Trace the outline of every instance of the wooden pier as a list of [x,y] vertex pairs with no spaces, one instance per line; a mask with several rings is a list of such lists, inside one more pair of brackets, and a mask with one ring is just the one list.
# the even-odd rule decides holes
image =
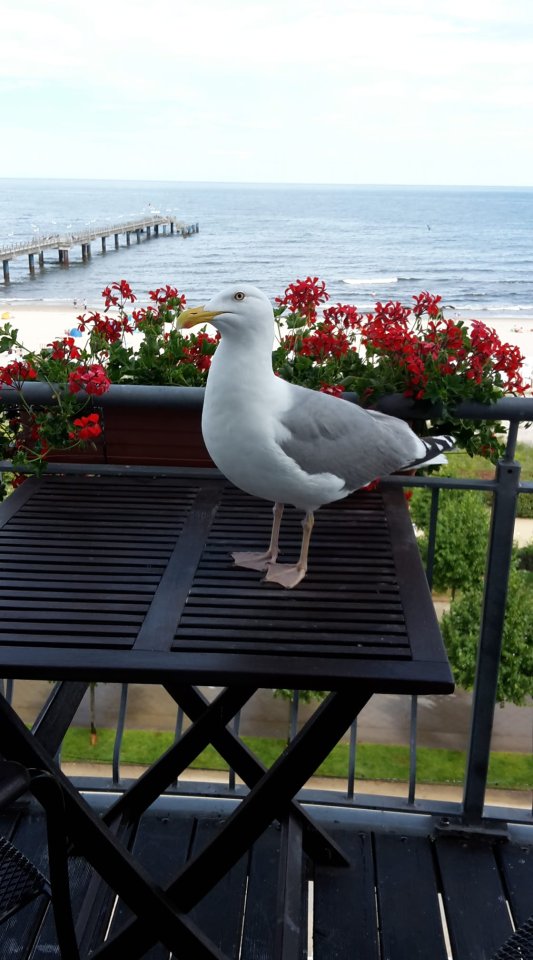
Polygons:
[[28,256],[30,274],[35,274],[35,256],[40,267],[44,267],[44,251],[50,249],[58,251],[58,263],[68,268],[71,248],[75,246],[81,246],[82,260],[87,261],[91,256],[91,243],[100,240],[102,252],[106,252],[108,239],[113,237],[115,250],[119,248],[119,236],[126,236],[126,246],[131,246],[131,236],[135,235],[137,244],[141,242],[141,236],[145,233],[146,239],[166,233],[168,227],[171,234],[181,234],[184,238],[200,231],[198,223],[187,225],[173,217],[153,215],[117,224],[91,227],[76,233],[43,236],[0,246],[0,256],[3,266],[3,275],[5,283],[10,283],[9,262],[22,254]]

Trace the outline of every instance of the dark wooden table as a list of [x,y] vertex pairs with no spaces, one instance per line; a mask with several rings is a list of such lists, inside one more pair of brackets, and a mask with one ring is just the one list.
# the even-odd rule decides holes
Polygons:
[[[53,771],[64,788],[67,828],[74,845],[137,915],[91,956],[138,958],[158,939],[181,957],[223,958],[192,920],[189,913],[275,819],[283,821],[287,887],[281,902],[282,920],[276,957],[291,957],[290,874],[300,848],[322,863],[347,864],[341,849],[293,799],[374,693],[450,693],[454,687],[402,491],[396,488],[356,495],[319,511],[312,541],[308,576],[293,592],[261,581],[261,574],[233,567],[232,550],[260,548],[269,541],[271,505],[242,495],[213,471],[186,471],[175,477],[50,476],[27,482],[0,507],[1,580],[0,676],[61,680],[47,710],[30,733],[6,701],[0,701],[0,750],[4,756]],[[52,760],[88,682],[97,679],[162,684],[194,721],[181,739],[99,818]],[[210,741],[228,760],[251,789],[214,838],[161,891],[120,840],[121,825],[138,817]],[[332,691],[268,772],[225,726],[260,686]],[[300,537],[300,515],[289,512],[282,531],[283,558],[297,557]],[[209,705],[195,687],[207,683],[224,689]]]

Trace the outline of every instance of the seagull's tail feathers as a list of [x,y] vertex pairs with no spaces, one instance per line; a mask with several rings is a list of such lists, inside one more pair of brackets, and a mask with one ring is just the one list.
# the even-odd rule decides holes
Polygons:
[[425,448],[425,452],[418,458],[411,461],[401,468],[403,470],[419,469],[427,466],[434,465],[445,464],[448,462],[444,451],[449,451],[453,449],[455,445],[455,437],[448,435],[441,436],[427,437],[420,438]]

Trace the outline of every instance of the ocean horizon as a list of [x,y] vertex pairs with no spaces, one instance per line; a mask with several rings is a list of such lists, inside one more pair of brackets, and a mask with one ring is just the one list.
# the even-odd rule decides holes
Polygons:
[[150,213],[172,214],[185,223],[199,223],[200,232],[189,237],[165,235],[127,247],[122,236],[119,249],[103,253],[95,242],[89,262],[82,262],[80,248],[71,248],[69,269],[57,265],[57,251],[46,251],[44,267],[30,277],[26,255],[10,261],[10,284],[0,279],[0,302],[99,304],[101,290],[114,280],[126,278],[143,301],[150,289],[170,283],[186,294],[189,303],[199,302],[228,284],[241,280],[257,284],[272,298],[281,294],[290,282],[309,275],[325,280],[332,302],[354,303],[362,310],[371,309],[377,300],[398,300],[407,304],[424,289],[441,296],[448,315],[478,316],[488,321],[491,315],[517,320],[533,315],[533,187],[497,186],[493,187],[400,185],[213,183],[172,181],[0,179],[0,245],[57,233],[74,233],[89,226],[117,224]]

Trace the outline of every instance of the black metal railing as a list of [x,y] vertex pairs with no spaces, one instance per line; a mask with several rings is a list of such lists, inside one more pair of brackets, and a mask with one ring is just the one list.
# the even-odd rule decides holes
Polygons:
[[[418,703],[416,697],[411,698],[409,746],[410,750],[409,774],[404,797],[394,798],[385,793],[373,796],[358,793],[357,762],[358,732],[355,724],[349,735],[348,766],[345,785],[335,792],[306,791],[306,798],[315,802],[347,804],[443,813],[447,811],[459,815],[470,824],[478,824],[488,814],[530,822],[533,811],[522,809],[487,810],[486,794],[499,667],[500,663],[507,591],[511,564],[517,499],[519,494],[533,494],[533,483],[520,480],[520,465],[515,459],[519,424],[533,420],[533,398],[514,398],[508,397],[491,407],[471,402],[459,404],[454,413],[463,419],[507,421],[508,435],[505,455],[497,465],[492,479],[465,479],[439,476],[387,478],[387,482],[408,487],[426,487],[432,492],[428,543],[427,574],[430,586],[432,582],[440,492],[444,489],[477,490],[488,492],[492,499],[491,520],[487,549],[487,562],[475,682],[473,691],[469,739],[462,800],[457,802],[421,801],[417,798],[417,763]],[[121,751],[126,723],[128,688],[123,684],[117,719],[111,776],[104,781],[88,778],[87,787],[118,789],[127,775],[127,769],[121,762]],[[149,397],[153,406],[200,407],[204,391],[197,388],[143,388],[143,402]],[[49,464],[49,470],[58,473],[173,474],[175,467],[124,467],[111,465],[63,464]],[[434,408],[417,409],[404,397],[387,397],[379,404],[382,411],[401,417],[430,419],[439,412]],[[127,387],[122,390],[113,387],[101,400],[102,406],[117,404],[136,406],[139,388]],[[47,386],[30,384],[27,397],[33,402],[46,402],[51,399]],[[241,791],[231,770],[225,784],[202,788],[237,794]],[[294,732],[298,724],[299,700],[297,692],[290,707],[290,729]],[[179,738],[184,722],[183,713],[177,709],[174,735]],[[2,689],[9,699],[13,693],[13,684],[9,680]],[[172,788],[178,792],[192,789],[180,780]],[[14,397],[7,389],[1,399],[6,404],[14,403]],[[0,464],[0,470],[10,470],[11,464],[5,461]]]

